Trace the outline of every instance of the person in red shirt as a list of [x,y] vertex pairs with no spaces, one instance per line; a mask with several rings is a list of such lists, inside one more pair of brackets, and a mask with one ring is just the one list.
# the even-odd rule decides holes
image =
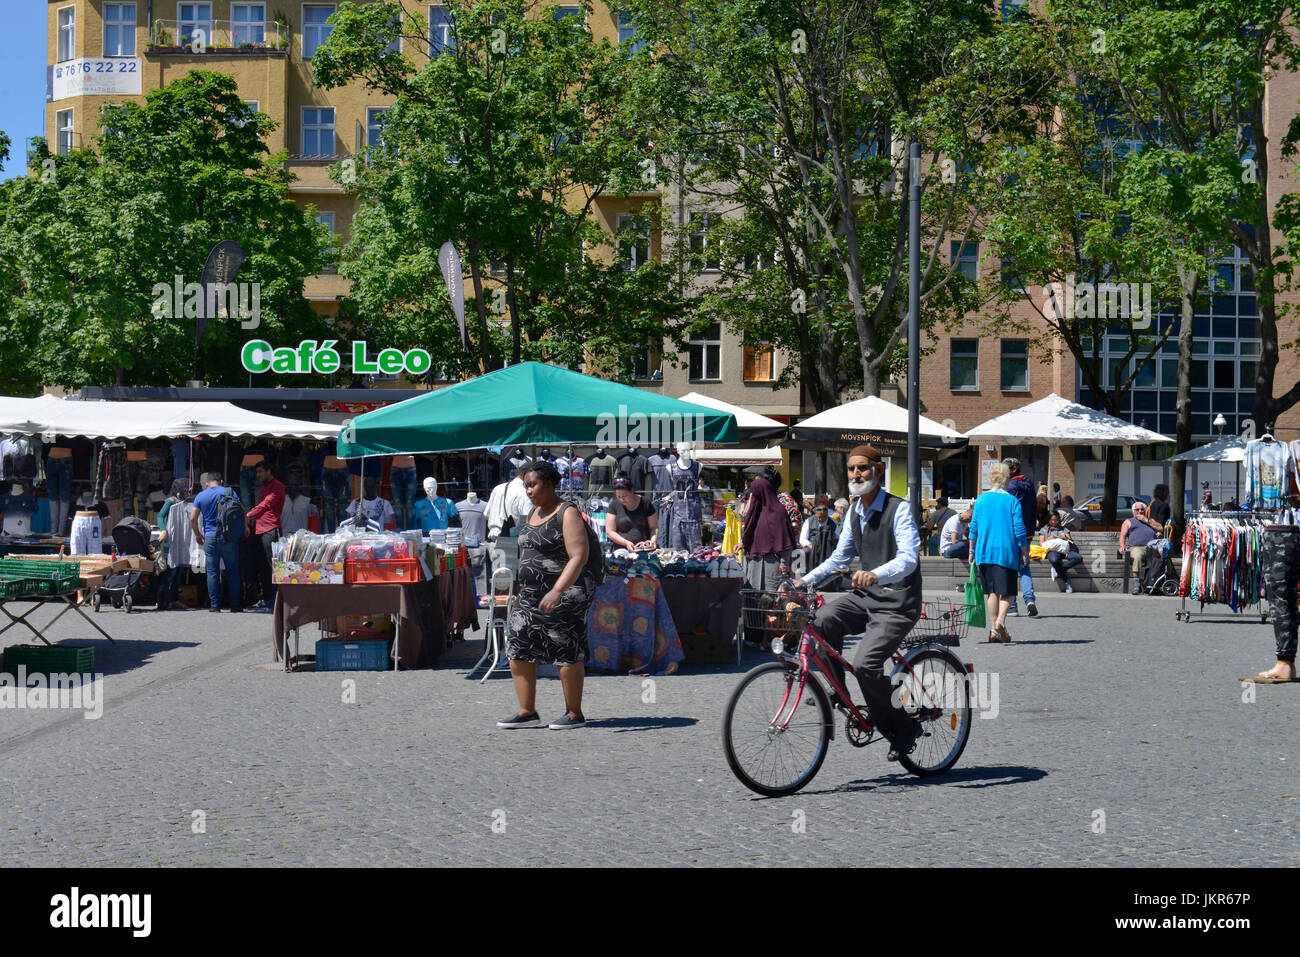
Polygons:
[[281,518],[286,496],[284,485],[274,477],[271,464],[264,459],[256,465],[256,476],[260,486],[257,504],[247,512],[246,521],[250,535],[257,538],[251,549],[255,557],[254,571],[260,584],[261,600],[254,608],[269,610],[273,607],[275,591],[272,581],[271,561],[272,545],[280,536]]

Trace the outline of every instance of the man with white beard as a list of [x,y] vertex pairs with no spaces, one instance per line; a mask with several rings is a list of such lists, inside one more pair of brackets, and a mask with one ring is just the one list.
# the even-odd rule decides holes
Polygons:
[[[795,584],[816,584],[848,568],[851,560],[858,556],[862,570],[852,573],[854,592],[822,608],[815,622],[820,633],[837,652],[842,650],[845,635],[861,633],[852,665],[874,725],[891,743],[889,761],[911,752],[922,732],[922,725],[892,703],[890,682],[883,669],[921,615],[922,581],[919,565],[920,536],[908,502],[882,489],[885,467],[880,452],[867,444],[853,448],[847,459],[850,496],[857,496],[842,524],[838,543],[832,555]],[[837,678],[843,681],[842,666],[832,661]]]

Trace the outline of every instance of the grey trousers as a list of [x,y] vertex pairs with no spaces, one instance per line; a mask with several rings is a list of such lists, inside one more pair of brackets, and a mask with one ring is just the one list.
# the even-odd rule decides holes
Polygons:
[[[857,645],[852,665],[872,720],[880,732],[892,742],[909,733],[914,722],[902,709],[895,708],[891,698],[891,683],[883,668],[919,618],[919,613],[868,609],[865,599],[855,594],[848,594],[824,607],[817,615],[816,626],[829,645],[838,652],[842,652],[845,636],[860,632],[862,636]],[[843,668],[836,660],[828,663],[842,685],[844,680]]]

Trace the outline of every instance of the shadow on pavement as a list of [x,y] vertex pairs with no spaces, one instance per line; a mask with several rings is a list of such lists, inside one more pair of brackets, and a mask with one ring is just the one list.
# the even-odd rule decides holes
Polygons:
[[101,639],[86,641],[82,640],[67,642],[71,644],[92,644],[95,650],[94,670],[105,675],[122,674],[145,666],[159,653],[181,648],[195,647],[200,643],[191,641],[173,641],[169,642],[131,639],[118,637],[114,643]]
[[853,781],[840,786],[814,791],[805,789],[801,794],[831,794],[858,791],[869,791],[892,787],[919,787],[939,786],[982,789],[992,787],[1029,783],[1042,779],[1047,775],[1046,770],[1021,766],[986,766],[982,767],[960,767],[941,775],[923,778],[904,772],[893,773],[879,779]]
[[671,728],[688,727],[698,723],[698,719],[686,717],[633,717],[629,718],[588,719],[586,727],[612,730],[617,732],[657,730]]

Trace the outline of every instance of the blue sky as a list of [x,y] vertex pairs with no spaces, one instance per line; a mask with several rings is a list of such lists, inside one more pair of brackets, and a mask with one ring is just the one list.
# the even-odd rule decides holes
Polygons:
[[25,174],[25,139],[44,134],[46,40],[46,19],[47,3],[43,0],[0,0],[4,5],[6,14],[4,31],[0,31],[0,128],[12,138],[11,156],[1,177]]

